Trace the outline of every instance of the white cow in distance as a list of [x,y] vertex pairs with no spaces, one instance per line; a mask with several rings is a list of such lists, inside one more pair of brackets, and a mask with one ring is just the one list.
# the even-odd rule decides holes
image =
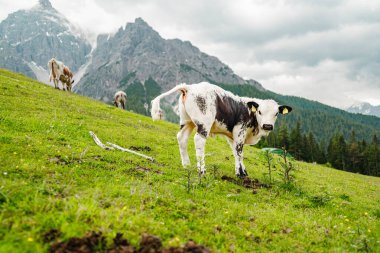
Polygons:
[[125,109],[125,105],[126,103],[127,97],[126,93],[122,91],[119,91],[115,93],[114,98],[114,105],[119,108]]

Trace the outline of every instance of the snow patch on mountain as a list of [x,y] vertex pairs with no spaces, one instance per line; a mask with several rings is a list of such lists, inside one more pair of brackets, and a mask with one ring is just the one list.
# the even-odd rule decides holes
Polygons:
[[353,113],[357,113],[367,115],[371,115],[375,116],[380,117],[380,105],[378,106],[371,105],[370,103],[364,102],[354,103],[353,105],[346,109],[346,111]]
[[49,75],[48,70],[32,61],[33,62],[26,62],[26,63],[33,72],[39,81],[44,83],[46,84],[50,84],[48,85],[53,86],[51,82],[49,82]]

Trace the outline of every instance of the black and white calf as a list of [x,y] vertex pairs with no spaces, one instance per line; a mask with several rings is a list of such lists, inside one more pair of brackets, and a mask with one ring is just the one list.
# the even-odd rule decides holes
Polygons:
[[160,95],[153,100],[151,113],[153,120],[160,119],[162,114],[160,107],[160,99],[180,90],[179,107],[181,129],[177,135],[183,167],[190,165],[190,162],[187,150],[188,139],[193,129],[198,128],[194,138],[196,150],[197,165],[200,174],[205,174],[205,162],[204,157],[206,140],[208,136],[216,134],[224,135],[230,144],[235,158],[235,171],[237,176],[241,177],[248,176],[243,161],[243,145],[246,144],[254,145],[264,136],[268,135],[273,129],[278,114],[288,114],[293,108],[283,105],[279,106],[274,100],[263,100],[254,98],[242,97],[237,96],[219,87],[203,81],[202,83],[190,85],[182,84],[178,85],[169,91]]

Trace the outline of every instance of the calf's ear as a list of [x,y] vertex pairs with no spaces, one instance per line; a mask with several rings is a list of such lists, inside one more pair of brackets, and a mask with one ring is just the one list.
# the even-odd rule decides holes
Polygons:
[[248,108],[253,112],[256,112],[259,106],[256,102],[252,101],[251,101],[247,103]]
[[283,105],[279,106],[279,113],[284,114],[290,113],[292,111],[292,107],[286,105]]

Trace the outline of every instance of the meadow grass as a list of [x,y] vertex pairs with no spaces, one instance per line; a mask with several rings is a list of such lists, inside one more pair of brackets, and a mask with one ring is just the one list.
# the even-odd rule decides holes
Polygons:
[[[159,236],[165,246],[181,246],[190,238],[216,252],[380,252],[380,178],[348,173],[323,166],[292,161],[295,170],[293,183],[285,184],[281,172],[280,157],[275,156],[274,161],[273,181],[270,188],[248,189],[221,179],[222,174],[234,178],[234,159],[228,143],[221,136],[207,140],[206,153],[207,176],[199,179],[195,166],[185,170],[181,165],[176,136],[180,126],[166,122],[153,122],[150,118],[125,111],[85,97],[57,90],[27,77],[0,69],[0,252],[47,252],[50,243],[44,243],[42,236],[52,228],[61,231],[60,241],[76,236],[80,237],[90,231],[102,231],[109,241],[120,231],[133,245],[137,245],[143,232]],[[245,163],[250,177],[269,184],[265,154],[257,148],[245,146]],[[108,141],[127,148],[131,147],[144,148],[140,152],[155,158],[157,162],[151,162],[132,154],[100,149],[92,139],[88,131],[94,131],[103,142]],[[190,160],[195,164],[194,146],[191,138],[189,145]]]

